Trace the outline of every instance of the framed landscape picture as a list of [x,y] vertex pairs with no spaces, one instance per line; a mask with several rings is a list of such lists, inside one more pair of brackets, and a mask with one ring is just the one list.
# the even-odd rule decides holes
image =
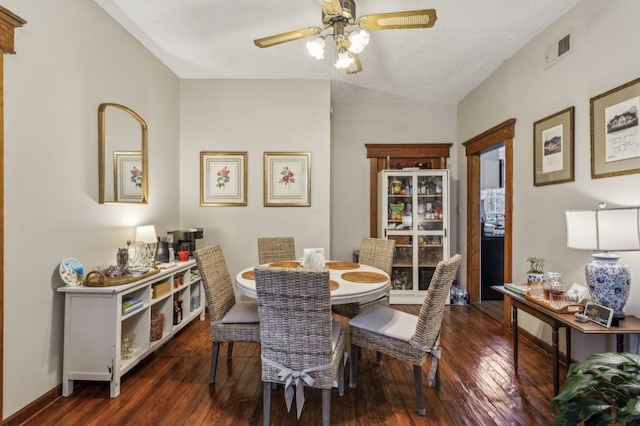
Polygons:
[[264,207],[282,206],[308,207],[311,205],[310,156],[310,152],[264,152]]
[[200,203],[201,206],[247,206],[247,152],[200,152],[200,178],[201,182]]
[[539,186],[574,181],[574,107],[572,106],[535,122],[533,126],[534,154],[534,185]]

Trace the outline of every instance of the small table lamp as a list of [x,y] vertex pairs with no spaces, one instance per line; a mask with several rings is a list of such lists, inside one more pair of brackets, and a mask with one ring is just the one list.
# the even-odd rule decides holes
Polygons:
[[629,296],[630,284],[630,275],[628,267],[618,262],[619,256],[608,252],[613,251],[635,251],[640,250],[640,207],[621,208],[590,210],[569,210],[565,212],[567,228],[567,247],[572,248],[599,251],[591,255],[593,259],[585,265],[585,274],[591,297],[594,302],[610,308],[614,310],[614,318],[620,319],[624,318],[623,308]]

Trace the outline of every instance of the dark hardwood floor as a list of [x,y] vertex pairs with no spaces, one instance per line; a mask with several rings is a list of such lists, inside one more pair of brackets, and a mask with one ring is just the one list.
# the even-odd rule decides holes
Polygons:
[[[331,423],[337,425],[536,425],[552,424],[554,416],[549,409],[553,388],[550,356],[525,341],[520,341],[519,368],[516,373],[513,368],[511,333],[501,325],[502,301],[463,306],[448,306],[445,310],[442,336],[441,389],[425,388],[426,417],[417,416],[412,366],[386,357],[381,366],[375,365],[375,353],[363,351],[359,364],[358,385],[354,390],[345,385],[345,395],[340,398],[334,390],[331,405]],[[26,425],[258,425],[262,424],[262,392],[259,345],[235,343],[233,361],[226,362],[226,345],[222,347],[215,386],[208,386],[208,373],[211,351],[208,320],[201,322],[196,320],[162,348],[145,360],[123,378],[120,397],[109,399],[109,385],[103,382],[76,382],[74,392],[70,397],[58,399],[28,421]],[[282,388],[272,393],[272,425],[300,424],[309,425],[321,424],[321,393],[315,389],[305,389],[306,402],[300,421],[295,418],[295,403],[290,414],[286,410]],[[417,313],[419,306],[395,305],[397,309]],[[430,366],[429,359],[423,366],[425,376]],[[349,383],[347,367],[345,381]]]

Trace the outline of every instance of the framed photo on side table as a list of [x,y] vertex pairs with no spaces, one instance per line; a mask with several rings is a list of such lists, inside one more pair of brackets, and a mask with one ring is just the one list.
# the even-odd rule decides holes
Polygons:
[[533,125],[534,157],[534,185],[539,186],[574,181],[574,107],[573,106],[537,121]]
[[247,206],[247,152],[200,152],[200,178],[201,182],[200,187],[200,206]]
[[594,322],[607,328],[610,328],[612,321],[614,313],[613,309],[591,302],[587,302],[585,306],[584,314],[588,317],[590,321]]
[[310,152],[264,152],[264,207],[271,207],[276,206],[309,207],[311,204]]
[[640,136],[638,118],[640,106],[640,78],[634,80],[595,97],[590,99],[591,151],[591,178],[599,178],[636,173],[640,173]]
[[138,151],[114,151],[114,201],[119,202],[142,202],[142,196],[143,174],[142,171],[142,154]]

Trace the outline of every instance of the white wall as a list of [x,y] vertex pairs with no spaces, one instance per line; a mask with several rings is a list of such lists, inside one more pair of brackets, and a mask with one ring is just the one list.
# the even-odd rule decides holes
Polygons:
[[[582,0],[568,13],[535,38],[532,42],[506,62],[491,76],[462,101],[458,108],[458,135],[462,142],[509,118],[517,118],[514,141],[513,276],[515,281],[525,281],[527,266],[526,258],[530,255],[547,259],[546,271],[561,271],[565,283],[579,282],[585,284],[584,265],[591,258],[590,253],[566,248],[565,209],[596,208],[598,201],[606,201],[610,207],[640,204],[640,174],[598,179],[591,179],[590,168],[590,98],[600,94],[639,77],[640,58],[631,41],[640,39],[640,26],[636,23],[640,12],[640,2],[633,0],[606,2],[595,0]],[[538,187],[533,186],[532,131],[534,121],[575,105],[575,182]],[[621,260],[631,267],[632,289],[625,311],[640,316],[640,253],[623,253]],[[543,64],[545,49],[571,31],[573,47],[570,54],[545,71]],[[601,350],[615,350],[614,342],[579,335],[574,356],[579,358]],[[533,333],[550,341],[548,327],[522,313],[524,320],[520,323]],[[466,198],[466,160],[462,152],[459,159],[461,189],[460,198]],[[460,229],[466,229],[466,210],[461,216]],[[462,236],[460,248],[466,248],[466,236]]]
[[353,249],[359,249],[362,237],[369,236],[370,230],[369,218],[370,212],[370,161],[367,157],[365,144],[384,143],[453,143],[448,162],[451,173],[451,205],[452,215],[451,246],[452,254],[456,252],[457,244],[456,213],[458,176],[456,158],[458,154],[456,131],[456,106],[439,104],[391,104],[359,105],[335,104],[333,110],[332,118],[331,155],[332,160],[331,177],[331,197],[332,201],[331,224],[331,236],[332,252],[336,259],[351,261]]
[[[55,291],[62,283],[57,272],[60,261],[67,257],[76,257],[88,268],[115,262],[116,249],[134,237],[134,225],[154,223],[159,232],[178,226],[177,166],[179,131],[179,80],[93,2],[84,0],[59,0],[54,2],[33,0],[5,0],[3,5],[27,21],[25,26],[16,30],[16,55],[4,55],[5,163],[4,390],[4,419],[60,384],[62,375],[64,297]],[[101,102],[117,102],[130,107],[145,119],[149,127],[149,205],[98,205],[97,112]]]
[[[180,219],[182,227],[204,227],[204,238],[196,242],[198,247],[221,244],[232,277],[243,268],[257,263],[257,237],[294,236],[298,258],[302,256],[302,248],[325,247],[326,257],[330,258],[330,214],[331,210],[330,189],[331,162],[330,151],[330,81],[284,80],[183,80],[181,84],[180,179]],[[225,152],[230,151],[248,151],[248,205],[244,207],[200,207],[200,175],[199,156],[201,151]],[[263,152],[311,152],[311,207],[263,207]]]

